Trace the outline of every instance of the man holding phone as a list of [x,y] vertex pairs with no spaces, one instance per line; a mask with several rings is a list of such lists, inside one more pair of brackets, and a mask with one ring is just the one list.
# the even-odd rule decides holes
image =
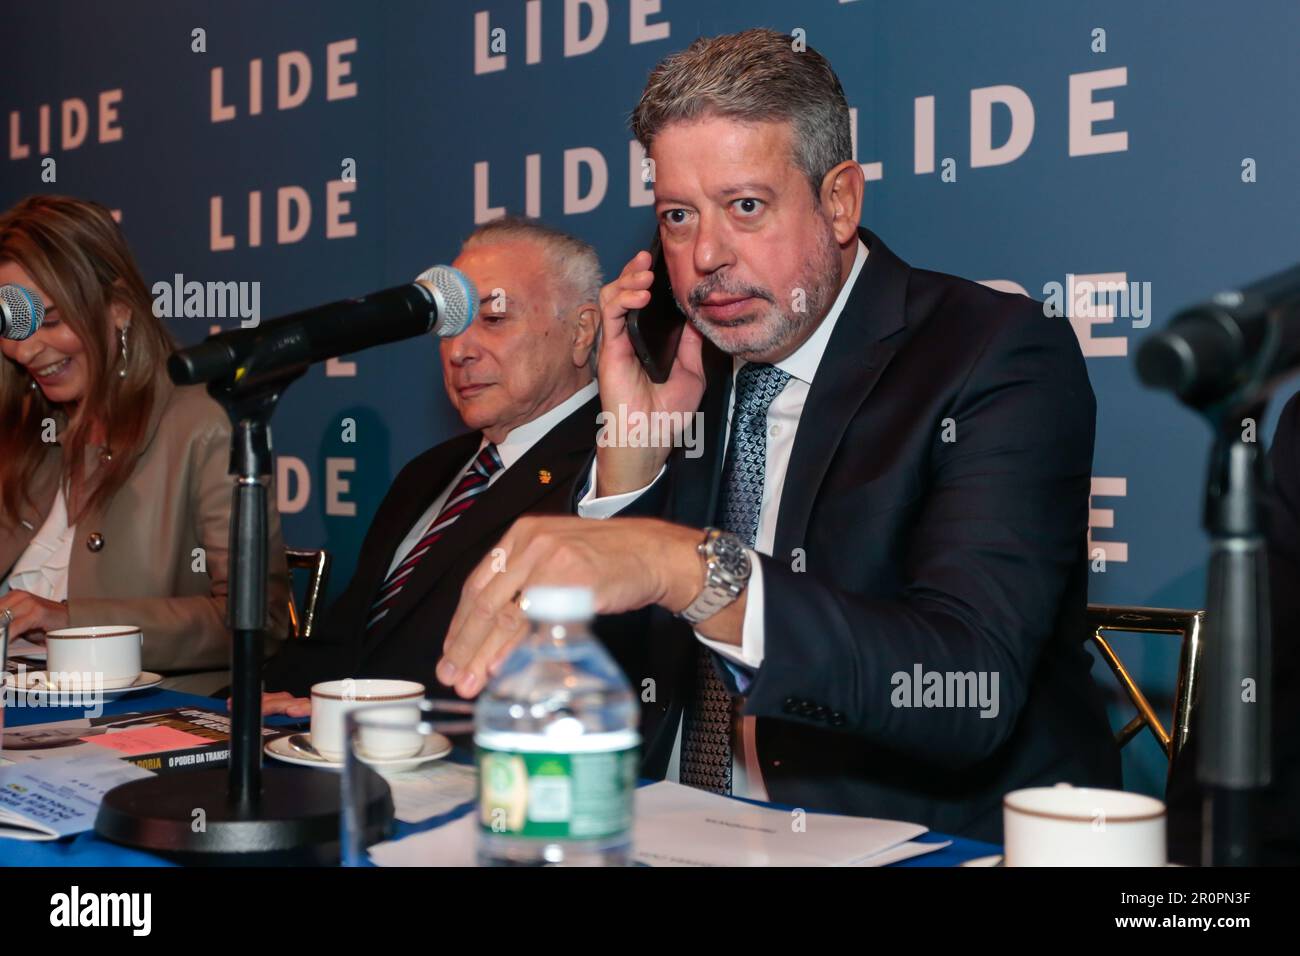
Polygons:
[[1118,785],[1119,763],[1084,647],[1087,571],[1085,541],[1096,402],[1069,322],[1044,315],[1038,304],[950,276],[911,268],[859,223],[865,181],[852,155],[847,102],[829,62],[774,30],[751,31],[697,41],[653,70],[631,123],[656,168],[655,205],[673,297],[687,318],[668,377],[657,384],[636,357],[627,316],[650,305],[651,256],[640,252],[602,292],[601,405],[614,415],[704,414],[704,454],[692,458],[658,444],[599,445],[576,518],[521,518],[502,539],[504,571],[484,562],[468,577],[438,665],[439,679],[471,697],[524,633],[516,597],[528,585],[552,583],[589,585],[602,615],[651,609],[625,618],[651,655],[644,674],[628,674],[642,698],[646,775],[815,810],[913,820],[945,832],[998,841],[1004,792],[1036,784]]

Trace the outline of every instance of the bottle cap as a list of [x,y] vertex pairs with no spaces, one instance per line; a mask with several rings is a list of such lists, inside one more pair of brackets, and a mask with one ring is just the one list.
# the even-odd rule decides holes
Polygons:
[[589,620],[594,616],[594,596],[590,588],[576,587],[536,586],[527,589],[523,595],[527,617],[532,620],[554,620],[558,621]]

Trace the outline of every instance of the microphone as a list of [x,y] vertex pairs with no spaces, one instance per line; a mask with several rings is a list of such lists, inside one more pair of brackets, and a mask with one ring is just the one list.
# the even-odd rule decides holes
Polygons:
[[45,306],[40,296],[20,285],[8,284],[0,286],[0,338],[17,341],[25,340],[35,333],[41,326],[45,313]]
[[238,329],[216,335],[195,346],[174,352],[168,359],[168,374],[177,385],[197,384],[222,379],[236,380],[242,385],[304,371],[311,364],[369,348],[432,332],[441,338],[461,334],[478,314],[479,296],[471,281],[460,271],[447,266],[434,266],[420,275],[413,283],[305,310],[247,329]]
[[1300,366],[1300,265],[1240,288],[1219,293],[1208,301],[1179,312],[1164,329],[1144,341],[1137,354],[1137,372],[1146,385],[1170,390],[1188,405],[1205,406],[1225,397],[1253,378],[1262,382]]

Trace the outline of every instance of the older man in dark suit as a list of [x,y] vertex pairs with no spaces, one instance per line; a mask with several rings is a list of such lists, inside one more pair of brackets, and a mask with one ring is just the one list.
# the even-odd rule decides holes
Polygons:
[[577,517],[521,519],[502,540],[503,573],[484,563],[469,576],[437,671],[468,697],[523,634],[512,598],[532,584],[587,584],[602,615],[652,608],[626,625],[652,657],[631,679],[641,690],[646,772],[719,792],[758,797],[809,809],[919,821],[944,832],[1000,840],[1002,795],[1017,787],[1058,783],[1118,785],[1119,762],[1085,652],[1086,534],[1095,404],[1080,350],[1068,323],[1029,300],[908,265],[859,223],[865,179],[852,155],[848,106],[828,61],[771,30],[701,39],[655,68],[633,116],[633,129],[654,163],[655,206],[673,295],[689,319],[668,381],[657,385],[641,370],[624,328],[626,314],[649,301],[651,258],[641,252],[602,293],[601,402],[608,413],[703,415],[703,455],[645,444],[600,446]]
[[569,513],[574,478],[588,462],[597,431],[598,398],[593,376],[601,276],[597,254],[587,243],[532,221],[511,218],[482,225],[466,241],[454,265],[466,273],[483,297],[480,314],[464,334],[440,342],[446,393],[470,431],[422,453],[400,472],[381,505],[364,541],[353,578],[339,599],[321,615],[318,634],[287,646],[265,669],[265,711],[301,715],[310,709],[304,697],[316,681],[349,677],[388,677],[418,680],[437,693],[434,669],[464,578],[519,515]]

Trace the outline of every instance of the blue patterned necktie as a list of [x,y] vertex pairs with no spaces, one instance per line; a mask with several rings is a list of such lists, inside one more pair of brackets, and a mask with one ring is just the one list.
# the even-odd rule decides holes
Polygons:
[[[764,487],[768,409],[789,381],[789,374],[769,364],[747,363],[738,371],[729,440],[724,463],[716,523],[723,530],[735,533],[751,548],[755,542]],[[732,698],[714,670],[712,650],[699,643],[697,653],[695,696],[684,720],[679,779],[684,784],[722,794],[732,793]]]

